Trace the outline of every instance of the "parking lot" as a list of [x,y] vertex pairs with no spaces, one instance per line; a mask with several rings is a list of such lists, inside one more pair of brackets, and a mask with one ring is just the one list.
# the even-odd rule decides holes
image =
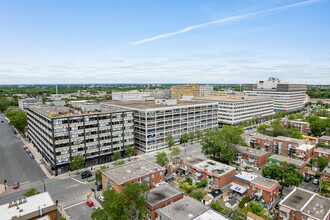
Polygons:
[[[21,183],[40,180],[46,178],[46,176],[41,169],[35,160],[30,158],[29,156],[23,148],[24,144],[12,131],[9,127],[7,122],[4,116],[0,114],[0,176],[0,180],[2,184],[5,178],[7,181],[7,185],[11,186],[15,182],[17,181]],[[3,124],[1,121],[4,121]]]
[[318,190],[318,185],[313,184],[311,180],[310,182],[303,182],[302,185],[301,183],[299,187],[313,192],[316,192],[317,188]]
[[86,203],[86,201],[85,201],[81,203],[81,204],[70,207],[66,209],[65,210],[68,216],[70,216],[69,220],[90,220],[91,218],[92,211],[92,207],[89,207]]

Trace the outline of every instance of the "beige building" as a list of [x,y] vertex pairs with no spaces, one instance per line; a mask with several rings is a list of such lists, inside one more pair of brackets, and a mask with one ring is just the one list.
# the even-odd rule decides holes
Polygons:
[[200,97],[201,92],[201,88],[199,85],[195,84],[191,84],[187,85],[182,85],[172,86],[172,98],[175,99],[182,99],[184,95],[186,95],[196,97]]

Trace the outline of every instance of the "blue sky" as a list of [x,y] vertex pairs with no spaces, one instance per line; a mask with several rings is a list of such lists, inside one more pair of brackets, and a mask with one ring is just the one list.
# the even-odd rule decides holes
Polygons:
[[179,0],[149,1],[75,0],[0,0],[0,84],[63,83],[233,83],[251,83],[274,76],[293,83],[322,84],[330,84],[330,0],[212,0]]

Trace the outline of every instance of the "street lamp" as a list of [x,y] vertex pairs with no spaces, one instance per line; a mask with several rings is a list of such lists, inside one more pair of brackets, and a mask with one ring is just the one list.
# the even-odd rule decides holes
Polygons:
[[45,181],[43,179],[42,181],[44,185],[44,192],[46,192],[46,188]]

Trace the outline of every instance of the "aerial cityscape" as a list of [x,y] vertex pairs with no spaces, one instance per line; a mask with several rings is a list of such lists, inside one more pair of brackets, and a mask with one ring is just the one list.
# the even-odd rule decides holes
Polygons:
[[231,220],[330,220],[330,0],[287,0],[265,1],[248,0],[164,1],[64,1],[31,1],[5,0],[0,2],[0,26],[3,31],[0,37],[0,137],[0,220]]

